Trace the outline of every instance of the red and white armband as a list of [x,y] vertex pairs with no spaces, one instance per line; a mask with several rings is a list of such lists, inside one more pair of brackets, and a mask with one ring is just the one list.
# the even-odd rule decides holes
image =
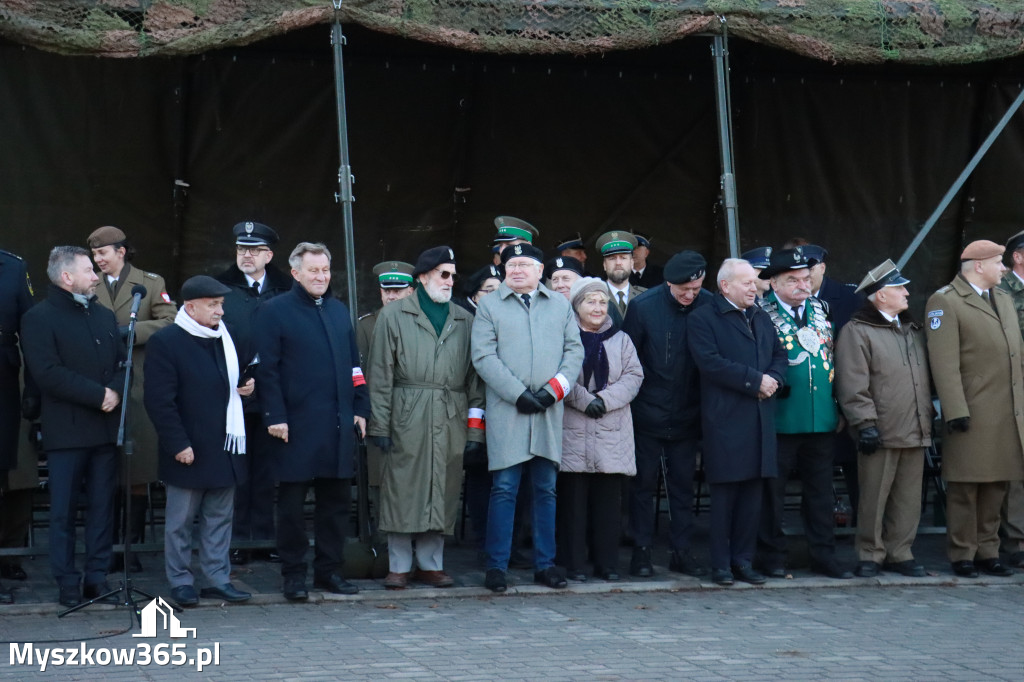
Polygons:
[[366,384],[365,378],[362,371],[360,367],[352,367],[352,377],[353,387],[357,387],[362,386]]
[[555,377],[548,381],[548,385],[552,388],[557,401],[561,401],[570,390],[570,385],[566,378],[559,372]]
[[468,428],[475,428],[485,430],[485,410],[480,408],[469,408],[468,415]]

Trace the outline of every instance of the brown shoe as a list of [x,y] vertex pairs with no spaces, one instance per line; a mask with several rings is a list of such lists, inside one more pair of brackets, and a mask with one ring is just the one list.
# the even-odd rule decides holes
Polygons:
[[454,586],[454,579],[443,571],[426,571],[418,569],[414,575],[414,579],[431,587],[444,588]]
[[397,590],[406,588],[408,584],[409,574],[408,572],[403,573],[389,572],[383,582],[384,587],[387,589]]

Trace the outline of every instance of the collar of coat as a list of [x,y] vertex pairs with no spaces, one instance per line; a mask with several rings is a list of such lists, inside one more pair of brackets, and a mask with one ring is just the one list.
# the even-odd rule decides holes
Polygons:
[[[57,307],[68,309],[72,309],[85,310],[84,306],[76,300],[71,292],[51,283],[48,285],[47,300]],[[90,300],[90,306],[97,305],[95,294]]]
[[[865,301],[862,305],[851,317],[851,321],[855,321],[878,327],[891,327],[892,325],[878,310],[870,301]],[[902,327],[905,327],[915,331],[923,328],[913,318],[907,310],[900,312],[897,316]]]
[[[267,287],[283,292],[289,290],[295,281],[292,277],[278,269],[273,263],[268,263],[265,269],[266,274],[262,291],[267,291]],[[233,265],[216,277],[217,280],[226,285],[250,289],[246,276],[236,265]]]
[[[521,295],[514,291],[503,281],[499,286],[498,292],[502,299],[506,299],[511,296],[519,297]],[[537,292],[537,296],[534,300],[538,297],[542,296],[546,298],[549,298],[553,296],[562,296],[562,294],[556,293],[549,289],[542,283],[538,283]]]
[[[297,280],[292,284],[291,292],[301,301],[311,306],[316,306],[316,299],[311,296]],[[323,300],[323,306],[334,299],[329,285],[322,298]]]

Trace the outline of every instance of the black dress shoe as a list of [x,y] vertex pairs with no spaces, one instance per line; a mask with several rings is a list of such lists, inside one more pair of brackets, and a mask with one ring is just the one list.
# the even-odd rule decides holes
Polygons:
[[975,560],[975,565],[983,572],[989,575],[999,577],[1007,577],[1011,576],[1015,573],[1010,567],[1005,564],[998,558],[988,558],[990,559]]
[[247,565],[250,561],[250,554],[248,550],[239,549],[235,549],[230,552],[230,563],[236,565]]
[[304,579],[300,578],[288,578],[284,579],[283,594],[288,601],[304,601],[308,599],[308,591],[306,587]]
[[883,570],[890,572],[896,572],[907,577],[922,577],[926,576],[926,572],[923,566],[917,563],[914,559],[898,562],[888,562],[883,566]]
[[760,572],[768,578],[775,579],[785,579],[788,574],[784,566],[760,566]]
[[620,574],[614,569],[608,569],[601,567],[595,567],[595,576],[606,581],[619,581],[621,578]]
[[671,551],[669,563],[669,570],[673,572],[680,573],[696,577],[702,577],[708,574],[707,569],[699,564],[688,551],[677,551]]
[[816,573],[835,579],[852,579],[854,576],[852,572],[842,566],[838,561],[833,558],[829,558],[824,560],[814,562],[811,569]]
[[711,577],[712,582],[721,586],[730,586],[734,584],[734,580],[732,571],[725,569],[712,569]]
[[202,598],[219,599],[227,602],[236,603],[247,601],[252,597],[251,593],[236,589],[231,582],[218,586],[211,586],[200,589],[200,595]]
[[0,567],[0,578],[14,580],[23,581],[27,579],[27,574],[19,564],[2,564]]
[[7,604],[14,604],[14,599],[13,590],[5,588],[0,584],[0,605]]
[[314,586],[328,591],[334,594],[353,595],[359,593],[359,588],[336,574],[332,574],[328,576],[314,577]]
[[767,582],[767,578],[749,565],[742,566],[732,566],[732,573],[735,579],[754,585],[761,585]]
[[59,589],[59,602],[62,606],[71,607],[78,605],[81,601],[81,593],[79,588],[76,584],[75,586],[61,586]]
[[558,568],[553,565],[540,571],[534,572],[534,582],[538,584],[545,585],[551,588],[558,589],[567,587],[567,581],[563,572]]
[[649,547],[638,546],[633,548],[630,566],[630,574],[639,577],[651,577],[654,573],[650,549]]
[[954,573],[959,577],[974,578],[978,577],[979,573],[973,562],[964,560],[965,561],[960,561],[952,562],[951,566]]
[[[95,600],[99,603],[110,604],[121,604],[120,599],[117,593],[109,594],[114,589],[105,581],[101,583],[85,584],[83,591],[83,600],[87,601],[91,600]],[[105,598],[99,599],[102,595],[107,595]]]
[[182,607],[193,607],[199,604],[199,597],[193,585],[181,585],[171,589],[170,593],[172,601]]
[[566,579],[576,582],[587,582],[587,575],[583,571],[572,569],[568,569],[566,573]]
[[506,591],[508,586],[505,572],[497,568],[492,568],[486,570],[485,577],[485,587],[493,592],[502,593]]
[[859,577],[870,578],[877,577],[882,567],[876,562],[872,561],[860,561],[854,571],[855,575]]

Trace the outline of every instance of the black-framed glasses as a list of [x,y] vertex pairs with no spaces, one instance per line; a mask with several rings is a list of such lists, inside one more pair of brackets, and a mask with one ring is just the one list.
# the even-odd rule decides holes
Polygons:
[[270,251],[270,249],[262,246],[250,246],[236,245],[236,252],[239,256],[247,253],[254,256],[262,254]]
[[457,273],[445,270],[438,270],[439,273],[442,280],[448,280],[450,279],[453,283],[459,281],[459,276]]

